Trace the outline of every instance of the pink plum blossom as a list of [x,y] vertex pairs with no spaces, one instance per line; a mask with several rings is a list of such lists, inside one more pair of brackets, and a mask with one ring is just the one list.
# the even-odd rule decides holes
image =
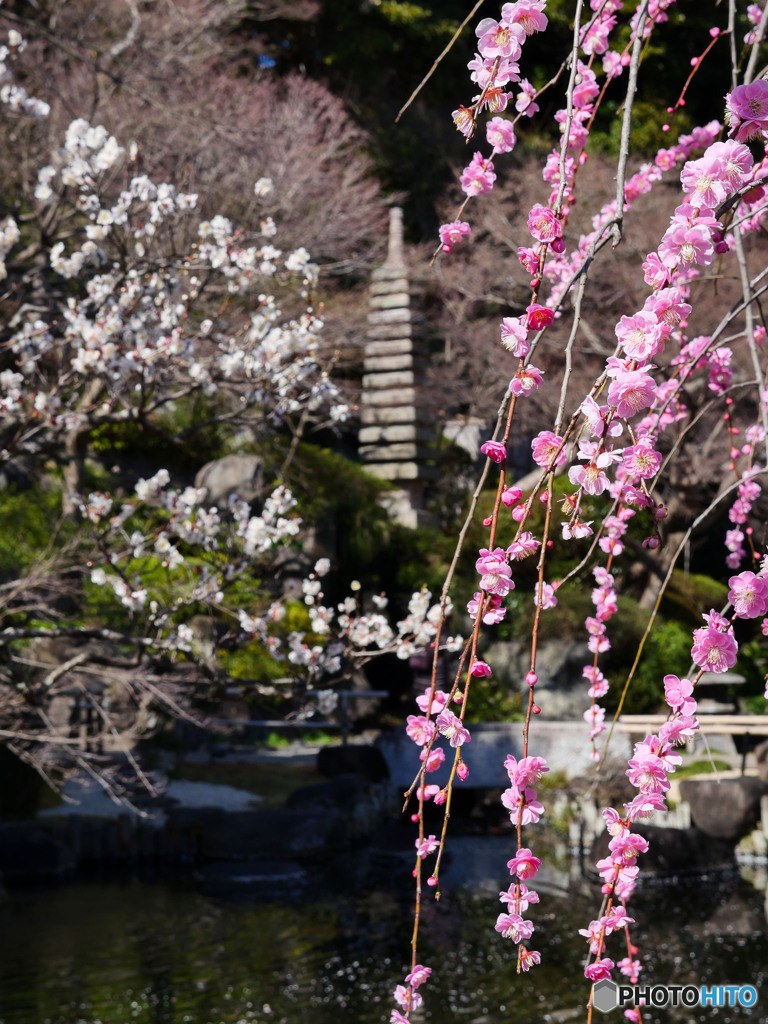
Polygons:
[[514,913],[506,914],[503,913],[498,916],[495,928],[503,937],[509,938],[515,943],[528,940],[531,936],[534,930],[534,926],[532,922],[524,920],[519,914]]
[[469,224],[459,220],[443,225],[439,228],[439,235],[442,246],[442,250],[447,253],[452,251],[453,247],[460,242],[463,237],[471,234],[471,228]]
[[630,782],[642,792],[664,792],[669,789],[669,783],[666,767],[658,757],[648,757],[640,760],[634,758],[629,760],[626,774]]
[[415,844],[418,858],[424,859],[437,850],[439,846],[439,842],[434,834],[431,834],[423,839],[416,839]]
[[644,280],[647,285],[655,289],[662,287],[669,282],[670,271],[668,267],[662,262],[657,253],[653,252],[647,255],[645,262],[641,265],[644,272]]
[[[625,928],[636,920],[629,916],[624,906],[619,904],[613,906],[609,912],[600,920],[604,926],[607,934],[610,932]],[[645,848],[642,852],[646,852],[648,845],[647,840],[645,842]]]
[[543,371],[542,371],[530,364],[521,369],[517,375],[510,381],[509,390],[514,396],[526,396],[539,388],[543,381]]
[[448,702],[448,694],[441,690],[437,689],[433,692],[429,686],[423,694],[415,698],[417,705],[425,716],[428,712],[435,713],[443,709]]
[[481,677],[479,678],[490,676],[492,673],[491,667],[485,662],[480,660],[476,660],[472,662],[470,669],[470,674],[474,677]]
[[450,745],[455,748],[463,746],[466,743],[470,742],[471,738],[469,731],[460,719],[449,710],[446,709],[437,717],[436,722],[437,728],[444,737],[449,740]]
[[488,143],[492,146],[495,153],[504,153],[509,152],[515,147],[516,139],[512,121],[498,116],[488,121],[486,128],[486,136]]
[[615,328],[615,332],[624,349],[625,353],[632,359],[644,361],[662,351],[664,347],[664,327],[651,312],[641,311],[630,317],[623,315]]
[[533,462],[542,467],[548,467],[554,458],[554,465],[563,465],[566,460],[566,452],[564,440],[552,431],[541,431],[531,443]]
[[528,229],[532,236],[539,242],[551,242],[560,235],[561,231],[560,223],[552,210],[540,204],[535,204],[530,210],[528,218]]
[[507,452],[506,445],[500,442],[489,440],[484,443],[480,449],[481,453],[485,455],[495,463],[500,463],[506,458]]
[[515,106],[517,111],[527,117],[531,117],[540,110],[538,104],[534,102],[537,92],[535,88],[527,79],[523,79],[519,83],[521,90],[517,97]]
[[645,438],[641,438],[637,445],[623,449],[624,467],[632,476],[647,479],[655,476],[661,466],[662,460],[661,454],[655,451],[650,441]]
[[731,128],[731,133],[738,142],[743,142],[768,129],[768,83],[758,78],[750,84],[735,87],[726,98],[726,118]]
[[520,946],[520,967],[525,972],[529,971],[531,967],[540,964],[541,956],[540,952],[535,950],[529,951],[523,946]]
[[745,571],[736,576],[729,578],[729,600],[736,614],[742,618],[750,618],[761,617],[768,613],[768,582],[764,577],[756,576],[753,572]]
[[519,261],[522,267],[531,275],[536,275],[539,270],[539,254],[537,250],[529,247],[519,247],[517,251]]
[[640,853],[647,852],[649,845],[648,840],[638,834],[627,832],[616,836],[609,842],[609,848],[615,858],[624,862],[633,862]]
[[517,2],[504,4],[502,8],[502,16],[507,22],[519,25],[527,35],[544,30],[548,23],[548,18],[543,12],[547,0],[517,0]]
[[700,668],[714,673],[724,672],[734,667],[737,660],[738,646],[732,631],[722,631],[710,622],[707,626],[695,630],[693,635],[694,641],[691,653],[692,660]]
[[540,585],[537,581],[534,588],[535,603],[541,606],[542,610],[546,610],[554,608],[557,604],[557,599],[555,595],[555,587],[548,583],[544,582]]
[[521,880],[526,880],[535,876],[541,865],[541,860],[533,855],[530,849],[526,848],[520,848],[515,857],[508,861],[507,866],[511,874],[516,875]]
[[[502,598],[497,594],[487,594],[486,597],[482,619],[486,625],[494,625],[500,623],[504,618],[506,614],[506,609],[502,604]],[[467,603],[467,610],[470,616],[474,619],[477,614],[481,597],[481,592],[475,592],[472,600]]]
[[658,250],[659,257],[664,265],[673,270],[679,266],[686,267],[692,264],[706,266],[710,264],[714,255],[714,248],[710,229],[702,223],[687,225],[683,223],[673,223],[663,237]]
[[693,685],[689,679],[680,679],[674,674],[664,675],[665,699],[674,712],[679,712],[683,714],[692,714],[696,707],[696,701],[691,698],[693,691]]
[[441,747],[434,747],[427,753],[425,747],[420,753],[420,760],[425,761],[425,772],[433,772],[439,769],[445,761],[445,753]]
[[547,307],[537,304],[530,304],[526,310],[526,324],[532,330],[537,331],[542,330],[551,325],[554,319],[554,311]]
[[521,788],[538,781],[549,769],[545,759],[537,756],[527,756],[519,761],[510,753],[504,762],[504,766],[513,785]]
[[526,912],[530,904],[537,904],[541,901],[537,892],[528,889],[524,883],[520,882],[515,883],[513,882],[506,891],[500,892],[499,896],[499,900],[510,908],[521,914]]
[[432,971],[431,967],[426,967],[422,965],[416,965],[410,973],[406,976],[405,980],[414,990],[427,981]]
[[511,569],[506,560],[506,552],[501,548],[496,548],[492,553],[487,549],[481,549],[480,556],[476,562],[476,570],[481,574],[480,587],[482,591],[503,598],[514,586],[511,576]]
[[512,558],[516,560],[520,560],[533,554],[538,550],[541,542],[536,539],[529,531],[522,532],[517,540],[511,544],[507,550],[507,554]]
[[610,977],[610,972],[614,966],[614,962],[609,958],[606,957],[601,959],[596,960],[585,968],[584,973],[588,980],[595,981]]
[[663,724],[659,729],[659,736],[662,741],[669,744],[681,744],[692,738],[695,732],[698,728],[698,722],[694,717],[681,714],[669,721]]
[[513,786],[503,791],[501,798],[502,805],[510,811],[510,821],[515,825],[519,824],[526,825],[536,823],[544,812],[544,807],[537,799],[536,791],[530,786],[521,791],[517,786]]
[[664,796],[659,792],[641,792],[630,802],[624,805],[627,815],[627,821],[633,821],[648,817],[657,811],[666,811],[666,805]]
[[505,57],[515,61],[519,56],[521,51],[521,44],[525,39],[526,35],[522,26],[511,24],[502,18],[499,23],[490,18],[484,18],[478,24],[475,30],[478,40],[478,51],[485,58]]
[[635,415],[640,411],[651,406],[653,402],[655,393],[655,384],[653,380],[645,370],[636,370],[617,373],[608,390],[608,401],[611,406],[615,407],[617,415],[623,418],[629,418]]
[[501,323],[501,344],[517,358],[524,358],[530,353],[530,343],[528,339],[528,330],[526,326],[520,319],[511,317],[504,317]]
[[520,501],[522,497],[522,491],[519,487],[511,486],[504,489],[501,496],[502,503],[507,507],[512,507]]
[[473,156],[471,162],[463,171],[460,178],[462,190],[469,196],[485,194],[491,191],[496,178],[491,160],[484,158],[480,152],[476,152]]
[[435,724],[424,716],[409,715],[407,719],[406,733],[417,744],[423,746],[429,742],[435,731]]

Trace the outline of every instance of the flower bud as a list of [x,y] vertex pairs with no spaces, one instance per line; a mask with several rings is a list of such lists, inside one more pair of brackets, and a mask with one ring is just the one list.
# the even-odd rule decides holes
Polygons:
[[529,671],[526,676],[526,682],[530,687],[534,687],[538,680],[537,674],[533,671]]
[[469,771],[468,767],[465,762],[459,761],[456,772],[458,777],[461,781],[465,781],[469,775]]

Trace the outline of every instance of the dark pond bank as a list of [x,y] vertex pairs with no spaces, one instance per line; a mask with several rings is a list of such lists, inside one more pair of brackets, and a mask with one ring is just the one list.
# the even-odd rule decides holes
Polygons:
[[[245,898],[243,893],[204,895],[192,878],[158,881],[121,877],[84,880],[8,893],[0,907],[0,1023],[11,1024],[243,1024],[250,1021],[289,1024],[378,1024],[389,1019],[392,989],[401,979],[409,958],[410,898],[400,865],[361,853],[292,892],[284,892],[281,899]],[[458,843],[440,904],[427,902],[423,917],[423,961],[435,969],[427,990],[426,1020],[483,1024],[585,1021],[586,987],[581,970],[585,944],[575,933],[597,915],[597,888],[563,865],[547,869],[541,904],[530,916],[536,921],[535,945],[542,953],[542,965],[528,977],[514,974],[513,947],[493,931],[509,851],[506,839],[471,839]],[[760,999],[753,1010],[698,1009],[644,1014],[643,1021],[725,1024],[765,1020],[768,1013],[764,976],[768,966],[764,894],[738,879],[638,893],[630,907],[638,922],[635,935],[644,960],[646,980],[661,984],[754,984]],[[619,1011],[598,1020],[623,1019]]]

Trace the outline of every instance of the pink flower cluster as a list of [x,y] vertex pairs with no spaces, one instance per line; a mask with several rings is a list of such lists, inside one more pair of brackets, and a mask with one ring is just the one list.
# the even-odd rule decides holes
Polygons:
[[[736,664],[738,648],[731,623],[714,609],[704,616],[706,626],[696,629],[693,634],[694,641],[691,653],[693,663],[705,671],[717,673],[726,672]],[[759,591],[745,580],[735,577],[739,582],[733,586],[731,592],[743,608],[749,603],[758,598]],[[754,574],[740,574],[744,577]],[[751,588],[751,596],[746,597]],[[764,614],[761,610],[755,614]]]
[[729,520],[734,524],[734,528],[726,533],[726,547],[729,553],[726,559],[726,565],[732,569],[736,569],[746,555],[746,551],[743,545],[746,535],[742,527],[746,525],[753,505],[762,492],[760,485],[754,477],[754,470],[750,469],[744,472],[737,489],[737,498],[729,510]]
[[[541,864],[540,859],[534,856],[529,848],[521,846],[507,865],[511,874],[518,878],[498,898],[507,906],[507,912],[499,915],[495,927],[498,932],[519,946],[518,957],[519,968],[525,971],[540,963],[540,953],[525,947],[534,930],[534,924],[522,917],[530,904],[539,902],[538,894],[527,888],[525,882],[536,875]],[[544,811],[533,786],[549,769],[545,758],[528,756],[518,760],[510,753],[504,763],[511,784],[502,794],[502,803],[509,812],[511,822],[519,831],[522,826],[537,823]],[[529,672],[531,686],[535,685],[536,676]]]
[[[421,747],[420,759],[424,764],[425,773],[431,773],[439,769],[445,761],[445,752],[443,747],[434,745],[438,735],[447,738],[451,746],[456,747],[470,741],[470,735],[460,718],[448,708],[449,695],[438,689],[432,690],[428,688],[423,695],[416,698],[421,714],[407,716],[406,733],[412,741]],[[446,794],[440,787],[423,783],[417,795],[424,800],[433,799],[435,803],[441,804],[445,802]]]
[[[518,61],[527,37],[546,28],[548,20],[543,11],[546,0],[518,0],[502,5],[500,19],[483,18],[476,27],[478,51],[468,65],[471,80],[480,91],[474,96],[470,107],[459,106],[452,115],[456,128],[469,138],[474,134],[478,116],[484,111],[498,115],[507,109],[511,95],[505,88],[512,83],[520,83],[521,91],[516,101],[517,110],[531,116],[538,108],[533,101],[535,91],[526,80],[521,80]],[[496,179],[492,155],[511,152],[516,143],[513,121],[495,115],[486,124],[486,139],[492,150],[491,157],[485,157],[479,151],[474,153],[470,162],[460,176],[461,187],[468,197],[490,192]],[[469,233],[469,225],[456,221],[440,228],[440,237],[443,251],[449,253],[462,236]]]
[[423,1005],[423,998],[417,990],[420,985],[427,981],[433,969],[417,963],[405,977],[405,985],[397,985],[394,992],[395,1001],[402,1007],[402,1011],[395,1009],[391,1011],[390,1024],[409,1024],[409,1019],[406,1015]]
[[[517,877],[517,882],[513,882],[507,890],[500,893],[500,900],[507,905],[507,912],[499,914],[495,928],[501,935],[512,940],[518,947],[518,962],[522,970],[527,972],[531,967],[540,963],[540,952],[533,950],[528,950],[525,944],[530,938],[534,930],[534,924],[522,917],[529,904],[539,902],[538,894],[528,888],[524,883],[538,872],[541,862],[529,849],[521,847],[507,865],[512,875]],[[541,761],[543,759],[523,759]]]
[[[596,702],[607,693],[609,685],[603,674],[597,666],[597,662],[599,654],[610,649],[610,642],[606,635],[606,624],[618,610],[617,597],[614,585],[614,577],[606,568],[598,566],[592,571],[597,585],[592,591],[592,600],[595,607],[595,615],[587,618],[585,624],[589,635],[588,646],[594,656],[593,663],[584,667],[583,674],[590,683],[588,694],[591,699],[590,707],[585,711],[583,716],[590,729],[589,736],[592,746],[591,759],[599,760],[600,752],[595,743],[596,738],[605,730],[605,709]],[[616,517],[610,517],[622,525],[622,521]]]
[[529,785],[534,783],[549,769],[544,759],[537,757],[527,757],[518,762],[511,753],[504,762],[511,784],[510,788],[506,789],[502,796],[502,803],[510,813],[510,820],[515,825],[537,823],[544,810],[543,806],[538,802],[536,791]]
[[737,142],[743,142],[768,131],[768,83],[760,78],[752,83],[736,87],[726,98],[726,119]]
[[[659,728],[658,735],[649,735],[635,746],[626,774],[638,793],[629,803],[625,803],[623,815],[610,807],[602,812],[610,838],[609,855],[599,861],[596,866],[603,880],[602,889],[608,900],[605,913],[580,932],[588,941],[591,956],[596,958],[585,968],[585,976],[593,981],[609,976],[615,962],[604,956],[606,937],[613,931],[627,928],[634,920],[627,915],[625,904],[633,892],[638,874],[637,857],[648,849],[648,841],[632,829],[633,824],[658,811],[666,810],[665,795],[669,788],[669,776],[681,763],[682,759],[675,748],[693,735],[699,724],[695,717],[696,703],[692,696],[693,686],[690,681],[670,674],[664,677],[665,698],[673,716]],[[637,961],[626,958],[619,963],[620,972],[635,980],[641,968]]]

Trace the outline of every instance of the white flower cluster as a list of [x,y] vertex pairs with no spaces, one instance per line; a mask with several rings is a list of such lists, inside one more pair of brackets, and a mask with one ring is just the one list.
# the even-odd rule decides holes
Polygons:
[[[433,641],[437,633],[437,626],[440,619],[440,604],[430,604],[432,595],[428,588],[424,587],[418,592],[413,594],[409,603],[409,616],[397,623],[398,636],[397,657],[403,659],[408,659],[420,648],[427,646]],[[450,600],[446,602],[445,615],[448,616],[453,609]],[[461,643],[460,638],[451,638],[451,644]]]
[[12,217],[8,216],[0,225],[0,280],[7,278],[7,273],[5,261],[7,254],[20,238],[20,232],[18,226]]
[[[86,222],[79,238],[55,242],[49,250],[49,264],[60,277],[81,282],[81,295],[50,311],[48,318],[22,319],[9,341],[25,377],[35,377],[35,394],[21,394],[14,410],[26,396],[49,428],[58,431],[79,428],[92,419],[119,421],[129,418],[138,397],[191,384],[209,395],[234,395],[244,411],[277,422],[303,409],[341,422],[350,410],[320,364],[319,336],[323,320],[311,310],[285,321],[273,295],[259,293],[257,311],[233,328],[221,315],[220,291],[243,295],[268,280],[285,284],[298,274],[305,289],[316,282],[317,270],[303,246],[285,256],[267,238],[276,232],[270,220],[260,244],[244,245],[246,234],[222,214],[203,221],[185,234],[196,239],[186,252],[168,254],[164,227],[193,214],[198,196],[177,191],[173,185],[138,175],[110,202],[103,197],[106,176],[124,157],[123,149],[103,125],[93,126],[81,118],[70,124],[56,165],[39,170],[35,195],[39,203],[57,203],[57,211],[70,205]],[[44,360],[54,346],[74,373],[65,380],[49,380],[57,401],[48,401],[44,385],[51,373]],[[0,225],[0,279],[6,275],[4,258],[19,238],[19,229],[11,217]],[[79,401],[90,380],[101,377],[109,396],[93,409]],[[220,297],[213,318],[197,308],[202,294]],[[272,186],[262,181],[255,192],[265,196]]]
[[296,518],[288,519],[285,515],[297,504],[290,491],[281,485],[266,499],[261,515],[241,519],[238,524],[238,536],[243,537],[245,554],[251,557],[267,553],[276,545],[296,536],[301,526],[301,520]]
[[0,101],[12,111],[19,113],[26,113],[38,118],[46,118],[50,112],[50,105],[43,100],[30,96],[23,87],[12,81],[11,71],[8,63],[26,48],[26,42],[17,30],[11,29],[8,34],[8,46],[0,45]]

